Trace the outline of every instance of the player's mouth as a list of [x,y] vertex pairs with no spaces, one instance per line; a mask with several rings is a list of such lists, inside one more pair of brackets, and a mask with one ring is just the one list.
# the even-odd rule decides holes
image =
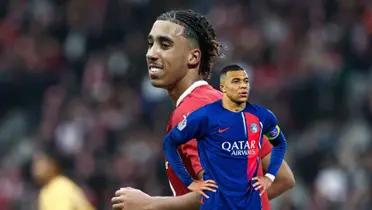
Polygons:
[[148,72],[149,70],[149,75],[151,78],[155,78],[160,76],[160,74],[164,71],[162,67],[163,66],[157,65],[149,65]]
[[241,97],[247,98],[248,96],[248,92],[240,92],[239,95]]

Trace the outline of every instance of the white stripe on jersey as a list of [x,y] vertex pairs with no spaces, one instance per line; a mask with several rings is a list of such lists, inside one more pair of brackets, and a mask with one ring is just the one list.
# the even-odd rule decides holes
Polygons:
[[244,129],[245,137],[248,138],[247,133],[246,123],[244,114],[245,113],[241,112],[242,119],[243,121]]

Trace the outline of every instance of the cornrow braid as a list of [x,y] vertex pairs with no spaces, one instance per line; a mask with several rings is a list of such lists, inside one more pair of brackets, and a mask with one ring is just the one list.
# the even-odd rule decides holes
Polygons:
[[192,10],[171,10],[160,15],[156,20],[163,20],[170,21],[185,27],[184,36],[187,38],[196,40],[198,44],[201,51],[201,62],[199,70],[199,74],[203,76],[204,79],[209,79],[215,58],[220,55],[220,51],[221,45],[216,39],[216,35],[214,30],[212,26],[205,17],[198,13]]

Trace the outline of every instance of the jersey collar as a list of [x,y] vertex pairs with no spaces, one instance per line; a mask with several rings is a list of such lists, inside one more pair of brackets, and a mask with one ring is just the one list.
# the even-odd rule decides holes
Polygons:
[[194,89],[203,85],[208,85],[208,83],[204,80],[200,80],[195,82],[187,88],[181,95],[178,99],[176,103],[176,107],[180,106],[179,105],[187,95],[189,95]]

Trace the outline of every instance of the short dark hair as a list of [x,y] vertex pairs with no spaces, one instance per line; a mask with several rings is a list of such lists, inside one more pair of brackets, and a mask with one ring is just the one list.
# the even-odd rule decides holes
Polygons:
[[52,161],[59,170],[61,172],[65,172],[73,168],[73,157],[70,156],[66,154],[61,151],[54,145],[47,144],[40,147],[39,146],[38,152],[42,154],[44,156]]
[[226,75],[227,72],[234,71],[239,71],[243,70],[244,72],[244,68],[239,65],[235,64],[230,64],[232,65],[228,65],[222,68],[222,70],[220,72],[220,77],[224,75]]
[[193,39],[197,41],[201,52],[201,62],[199,70],[199,74],[203,76],[204,79],[209,79],[215,58],[220,55],[220,51],[221,45],[216,39],[216,35],[214,30],[212,26],[209,22],[206,17],[192,10],[171,10],[160,15],[156,20],[164,20],[176,23],[185,27],[184,35],[186,38]]

